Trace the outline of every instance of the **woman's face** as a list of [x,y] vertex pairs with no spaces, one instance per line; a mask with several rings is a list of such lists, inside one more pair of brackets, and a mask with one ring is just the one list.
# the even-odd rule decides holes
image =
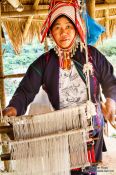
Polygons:
[[51,30],[51,33],[54,39],[58,46],[65,49],[66,48],[68,48],[73,41],[75,37],[76,33],[74,25],[69,21],[71,20],[67,20],[69,19],[65,17],[61,17],[57,19],[54,24]]

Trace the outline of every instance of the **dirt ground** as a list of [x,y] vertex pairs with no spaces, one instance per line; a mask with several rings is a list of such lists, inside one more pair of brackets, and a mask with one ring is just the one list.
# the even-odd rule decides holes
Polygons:
[[107,148],[107,152],[104,152],[103,155],[103,162],[99,165],[98,170],[98,171],[97,175],[116,175],[116,138],[112,137],[106,137],[105,135],[105,141]]

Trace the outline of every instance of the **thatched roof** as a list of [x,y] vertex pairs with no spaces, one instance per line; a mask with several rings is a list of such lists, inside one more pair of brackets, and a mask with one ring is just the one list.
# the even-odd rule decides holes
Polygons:
[[[48,12],[48,10],[49,0],[20,0],[20,2],[23,6],[23,8],[24,8],[22,12],[18,12],[16,8],[12,6],[16,6],[16,0],[2,0],[1,3],[1,16],[3,27],[4,25],[8,34],[12,44],[16,52],[19,52],[21,45],[26,41],[31,41],[36,34],[39,39],[40,37],[40,29],[45,19]],[[87,5],[90,16],[91,16],[100,23],[104,26],[106,27],[106,31],[101,37],[102,40],[107,37],[113,36],[112,35],[116,26],[116,0],[87,0]],[[10,4],[9,2],[14,2]]]

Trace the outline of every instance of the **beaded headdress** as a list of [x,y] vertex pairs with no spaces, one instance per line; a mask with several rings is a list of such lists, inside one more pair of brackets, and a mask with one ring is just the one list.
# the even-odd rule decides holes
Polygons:
[[[41,38],[42,36],[41,42],[43,42],[48,33],[50,28],[53,23],[59,16],[64,15],[72,21],[75,26],[76,29],[79,36],[81,42],[84,43],[85,43],[85,33],[81,17],[80,12],[80,5],[77,0],[57,0],[51,0],[50,6],[49,9],[49,13],[47,18],[42,28],[41,33]],[[66,69],[70,69],[71,65],[71,61],[70,58],[75,54],[77,45],[76,39],[74,39],[74,40],[71,44],[70,48],[64,49],[60,48],[56,43],[55,50],[59,58],[59,63],[61,68]]]
[[56,18],[57,18],[62,15],[64,15],[68,17],[74,24],[77,30],[81,40],[84,44],[85,40],[85,35],[84,28],[82,23],[82,19],[80,15],[80,5],[77,0],[51,0],[49,8],[49,12],[48,16],[43,25],[41,32],[41,42],[43,42],[50,28],[50,27]]

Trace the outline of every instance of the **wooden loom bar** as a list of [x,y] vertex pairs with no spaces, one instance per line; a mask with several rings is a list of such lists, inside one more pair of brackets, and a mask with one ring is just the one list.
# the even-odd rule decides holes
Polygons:
[[15,12],[17,11],[11,12],[2,12],[1,15],[2,20],[4,18],[17,17],[31,16],[35,16],[33,15],[39,16],[43,16],[48,14],[48,10],[47,9],[41,10],[43,9],[39,10],[31,10],[20,12]]
[[[4,153],[6,154],[2,154],[0,155],[1,161],[10,160],[11,160],[11,153]],[[88,141],[87,139],[87,142],[92,142],[94,140],[98,140],[99,138],[97,136],[96,138],[92,138],[91,140],[91,137]],[[89,149],[90,146],[86,147]]]
[[[87,132],[91,130],[93,128],[90,126],[89,125],[86,129],[86,130],[82,128],[83,129],[75,129],[67,131],[61,132],[62,131],[59,132],[47,135],[45,135],[35,138],[30,138],[25,140],[25,144],[26,143],[40,140],[49,139],[56,137],[55,138],[57,137],[64,136],[68,135],[66,136],[70,135],[85,131]],[[15,141],[13,140],[14,141],[9,141],[9,143],[13,144],[22,143],[24,142],[24,140]],[[0,144],[7,145],[8,144],[8,141],[2,141],[4,142],[0,142]],[[89,140],[86,141],[91,141],[94,139],[92,138],[89,139]]]

